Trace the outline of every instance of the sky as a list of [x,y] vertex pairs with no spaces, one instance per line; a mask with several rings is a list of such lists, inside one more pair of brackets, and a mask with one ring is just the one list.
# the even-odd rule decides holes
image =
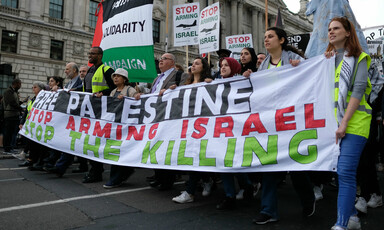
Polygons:
[[[350,5],[358,22],[362,28],[377,26],[384,26],[384,0],[349,0]],[[300,6],[300,0],[283,0],[287,6],[289,10],[295,13],[299,12]]]

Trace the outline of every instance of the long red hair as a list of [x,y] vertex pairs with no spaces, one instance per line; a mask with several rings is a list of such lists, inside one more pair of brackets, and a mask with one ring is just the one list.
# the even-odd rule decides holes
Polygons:
[[[336,17],[331,20],[331,21],[328,26],[329,28],[330,23],[334,21],[336,21],[340,22],[346,31],[350,33],[350,35],[346,40],[344,47],[348,54],[347,56],[353,56],[357,58],[361,54],[362,50],[353,23],[349,21],[346,17]],[[326,52],[327,52],[335,50],[335,48],[330,42],[327,47]]]

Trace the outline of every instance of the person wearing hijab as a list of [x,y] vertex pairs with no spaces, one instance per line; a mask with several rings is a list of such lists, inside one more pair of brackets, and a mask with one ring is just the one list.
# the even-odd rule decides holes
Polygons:
[[233,58],[229,57],[225,57],[220,59],[220,67],[221,65],[220,73],[220,77],[218,78],[227,78],[232,77],[235,75],[236,75],[240,74],[241,70],[241,66],[238,61]]
[[257,56],[253,48],[247,47],[241,50],[240,56],[241,70],[241,74],[242,74],[246,71],[251,70],[251,72],[256,72],[257,70],[257,66],[256,68],[257,62]]

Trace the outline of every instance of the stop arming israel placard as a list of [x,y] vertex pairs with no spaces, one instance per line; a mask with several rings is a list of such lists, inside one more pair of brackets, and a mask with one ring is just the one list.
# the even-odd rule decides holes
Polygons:
[[199,29],[199,3],[184,4],[182,5],[177,5],[173,7],[174,33],[174,46],[179,46],[194,45],[199,43],[198,35]]
[[152,29],[152,16],[153,0],[132,0],[128,1],[114,0],[107,0],[102,3],[102,7],[99,11],[97,25],[92,46],[99,46],[104,50],[103,59],[103,63],[115,69],[119,68],[123,68],[127,70],[129,74],[129,78],[131,82],[152,82],[157,75],[155,66],[154,55]]
[[200,14],[199,37],[199,54],[207,53],[219,50],[219,46],[220,32],[219,30],[220,26],[220,15],[219,2],[211,5],[203,9]]
[[295,69],[289,65],[274,69],[253,73],[249,79],[242,76],[216,80],[211,83],[201,83],[178,87],[174,90],[168,90],[162,97],[157,94],[143,95],[141,99],[125,98],[121,100],[105,96],[98,98],[90,94],[63,91],[59,92],[41,91],[37,97],[20,133],[31,140],[57,150],[105,163],[137,167],[220,172],[287,171],[310,170],[336,170],[339,146],[335,144],[335,133],[337,125],[334,115],[333,91],[334,79],[334,59],[326,59],[323,55],[303,62]]
[[227,36],[226,39],[226,49],[232,51],[233,59],[234,57],[237,61],[240,57],[240,54],[242,49],[248,47],[252,48],[253,46],[252,38],[252,34],[242,34],[244,35],[239,35]]

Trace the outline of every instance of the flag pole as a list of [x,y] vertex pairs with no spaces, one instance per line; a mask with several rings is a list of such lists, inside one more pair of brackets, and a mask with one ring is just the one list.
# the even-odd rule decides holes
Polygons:
[[265,30],[269,29],[268,28],[268,0],[265,0]]
[[210,67],[210,57],[211,59],[210,55],[211,56],[209,51],[208,54],[208,64]]
[[188,66],[189,68],[188,63],[189,59],[188,61],[189,54],[188,49],[188,45],[186,45],[186,67],[188,71]]
[[166,27],[165,42],[165,53],[169,52],[168,51],[168,26],[169,10],[169,0],[167,0],[167,4],[166,8],[167,6],[166,13]]

